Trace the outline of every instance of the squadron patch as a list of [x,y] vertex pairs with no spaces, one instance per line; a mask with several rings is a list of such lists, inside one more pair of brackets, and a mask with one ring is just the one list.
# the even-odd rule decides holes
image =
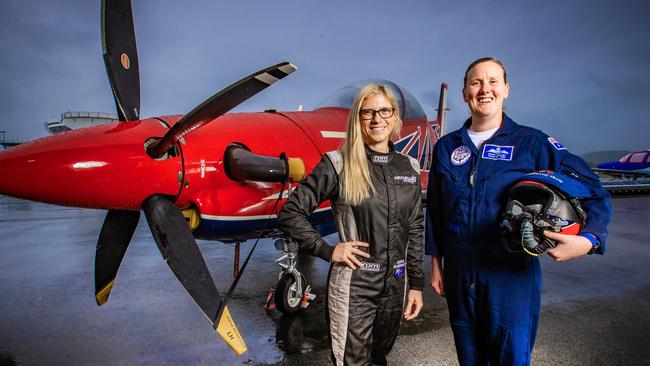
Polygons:
[[471,156],[471,152],[470,148],[464,145],[455,149],[452,153],[450,159],[452,163],[453,164],[457,166],[463,165],[464,164],[468,161]]
[[482,158],[485,159],[496,160],[511,161],[513,154],[514,146],[502,146],[490,144],[485,144],[483,150]]
[[566,150],[566,148],[554,138],[552,137],[548,137],[548,141],[558,150]]

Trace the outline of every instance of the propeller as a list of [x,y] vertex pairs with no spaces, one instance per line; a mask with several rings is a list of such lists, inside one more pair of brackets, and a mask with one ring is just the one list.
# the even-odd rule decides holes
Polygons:
[[[143,202],[142,208],[156,243],[163,257],[179,281],[226,342],[239,355],[246,351],[246,346],[221,296],[214,283],[196,242],[179,208],[174,205],[172,198],[154,193]],[[140,98],[139,70],[133,18],[130,0],[102,0],[102,45],[105,64],[120,121],[139,120]],[[288,62],[282,62],[254,73],[227,87],[206,100],[183,117],[161,139],[147,146],[147,153],[153,158],[160,158],[186,135],[210,122],[294,71],[296,67]],[[108,299],[120,265],[139,221],[140,211],[121,210],[113,209],[107,213],[97,243],[95,265],[96,300],[98,305],[104,304]]]
[[173,126],[161,139],[147,147],[147,153],[154,159],[162,156],[183,137],[192,131],[199,128],[225,113],[279,80],[294,72],[297,68],[289,62],[283,62],[266,68],[252,74],[232,84],[206,100],[186,115]]
[[168,198],[162,195],[153,195],[145,200],[142,207],[153,236],[158,247],[164,259],[183,286],[229,346],[239,355],[245,352],[247,348],[231,316],[229,311],[216,287],[198,246],[179,208],[174,205]]
[[178,279],[200,308],[214,325],[218,311],[221,305],[222,299],[212,279],[201,253],[181,211],[167,198],[161,195],[154,195],[145,200],[142,207],[154,238],[163,257]]
[[[120,121],[135,120],[139,119],[140,99],[139,69],[133,17],[130,0],[101,0],[101,32],[103,56],[118,115]],[[139,211],[115,210],[109,210],[105,218],[99,237],[96,249],[95,264],[95,295],[98,306],[107,302],[120,265],[137,225],[140,215]]]
[[109,80],[115,100],[116,107],[120,121],[133,120],[139,119],[140,99],[139,67],[133,18],[130,0],[102,0],[101,28],[103,56]]
[[140,211],[124,210],[110,210],[107,214],[99,236],[98,243],[96,248],[95,265],[95,296],[98,305],[102,305],[107,301],[113,286],[118,269],[137,226],[140,215]]

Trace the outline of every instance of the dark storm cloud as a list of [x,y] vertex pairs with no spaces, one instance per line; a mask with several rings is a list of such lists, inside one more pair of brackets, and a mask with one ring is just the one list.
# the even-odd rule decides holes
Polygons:
[[[514,1],[341,1],[275,1],[272,6],[262,0],[220,1],[133,0],[140,60],[143,116],[186,112],[221,88],[258,69],[286,59],[296,64],[300,71],[238,107],[242,110],[311,108],[337,88],[360,78],[385,78],[399,83],[419,98],[430,118],[434,118],[440,82],[449,83],[449,128],[458,127],[469,113],[459,94],[466,65],[474,59],[490,54],[502,59],[508,68],[512,91],[507,102],[508,113],[516,120],[547,131],[575,151],[643,149],[649,147],[645,106],[650,99],[648,62],[650,26],[643,20],[649,9],[643,1],[610,2],[581,0],[545,3]],[[45,134],[41,123],[67,110],[113,111],[114,107],[102,62],[99,29],[99,1],[10,1],[0,2],[0,70],[3,119],[0,128],[13,136],[31,138]]]

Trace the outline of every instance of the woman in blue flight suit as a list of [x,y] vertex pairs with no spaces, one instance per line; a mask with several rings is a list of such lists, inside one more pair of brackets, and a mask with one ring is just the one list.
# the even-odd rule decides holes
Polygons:
[[462,128],[443,137],[436,144],[428,185],[426,253],[432,256],[431,285],[438,294],[446,296],[460,365],[528,365],[536,334],[540,309],[541,274],[538,258],[523,253],[509,253],[500,242],[498,218],[506,203],[508,189],[516,179],[529,172],[539,170],[553,170],[576,178],[591,191],[592,197],[583,201],[583,207],[587,213],[587,223],[577,236],[546,232],[546,236],[558,243],[547,253],[557,261],[565,261],[587,254],[604,254],[607,227],[611,213],[609,195],[601,186],[599,180],[583,160],[568,152],[559,142],[538,130],[517,124],[503,113],[503,104],[509,91],[505,68],[499,60],[492,58],[481,58],[470,64],[465,74],[463,97],[472,114]]

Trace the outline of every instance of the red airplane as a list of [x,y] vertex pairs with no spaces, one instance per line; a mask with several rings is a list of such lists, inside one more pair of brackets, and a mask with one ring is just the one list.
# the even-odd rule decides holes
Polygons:
[[[104,0],[102,4],[102,44],[105,63],[120,122],[96,126],[44,137],[0,152],[0,194],[53,204],[108,210],[96,247],[95,267],[96,299],[99,306],[107,301],[122,259],[133,235],[142,210],[163,257],[183,286],[227,343],[240,355],[246,347],[213,280],[194,238],[236,243],[260,237],[281,237],[275,217],[291,188],[291,183],[300,181],[319,161],[324,153],[339,148],[344,138],[349,111],[354,95],[365,82],[352,84],[335,93],[314,111],[241,113],[224,113],[296,70],[287,61],[261,70],[229,86],[208,99],[187,114],[140,119],[139,71],[131,5],[129,0]],[[439,136],[443,122],[446,85],[442,84],[437,121],[429,121],[416,99],[404,89],[389,81],[381,81],[394,91],[399,100],[404,127],[401,138],[395,141],[396,149],[418,159],[422,168],[422,183],[425,190],[433,145]],[[304,293],[299,272],[284,267],[288,277],[279,280],[284,286],[280,294],[290,301],[283,307],[292,309],[299,305]],[[324,236],[336,232],[327,201],[310,218]]]

